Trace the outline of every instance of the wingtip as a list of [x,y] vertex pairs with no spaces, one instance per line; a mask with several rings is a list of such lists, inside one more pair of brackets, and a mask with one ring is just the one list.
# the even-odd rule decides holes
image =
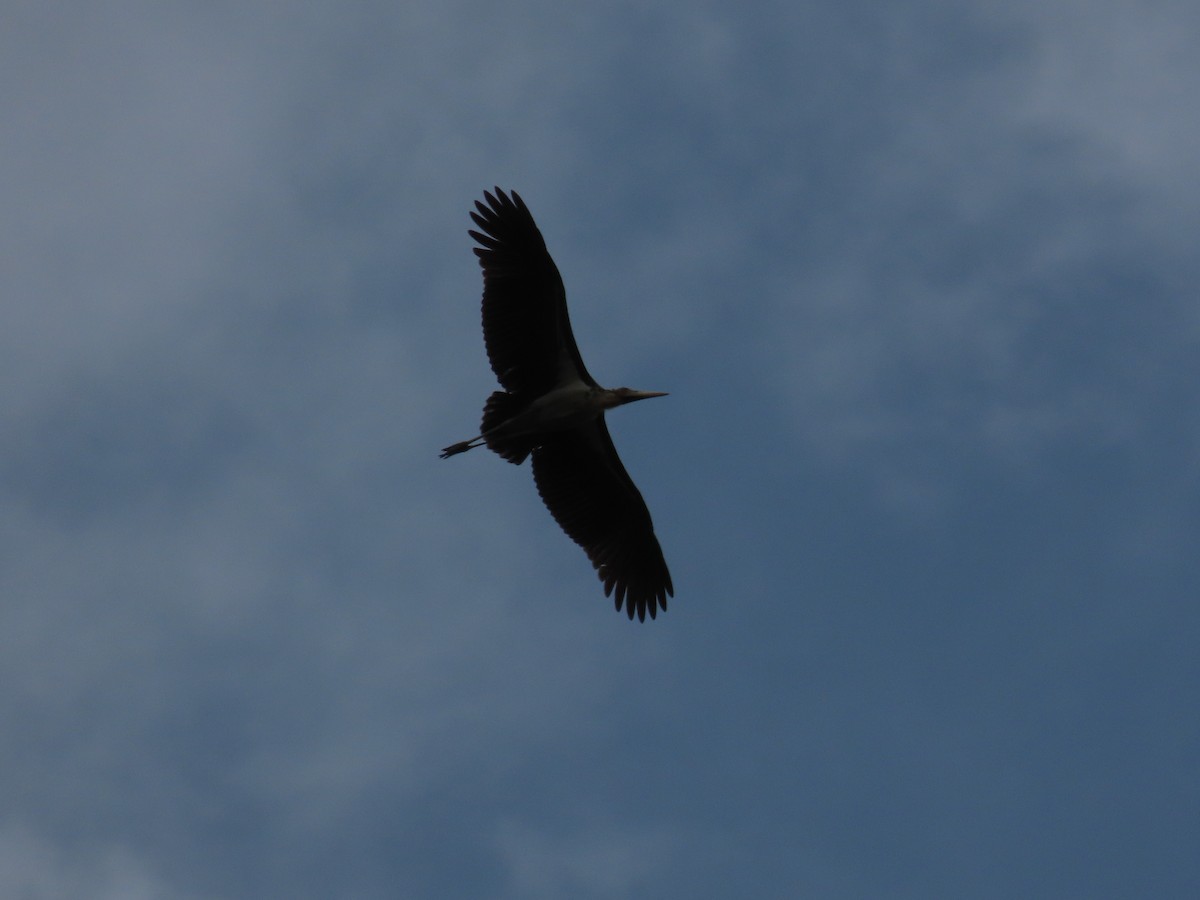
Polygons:
[[614,606],[617,612],[625,612],[630,622],[636,617],[640,623],[645,621],[648,614],[651,620],[656,620],[657,614],[660,610],[665,612],[667,608],[666,598],[662,596],[652,596],[646,599],[636,601],[627,592],[623,597],[619,591],[614,597]]
[[481,211],[496,212],[505,207],[514,207],[527,212],[527,208],[520,194],[514,189],[505,190],[496,185],[490,190],[484,190],[484,196],[487,202],[487,207],[480,201],[475,201],[476,205]]

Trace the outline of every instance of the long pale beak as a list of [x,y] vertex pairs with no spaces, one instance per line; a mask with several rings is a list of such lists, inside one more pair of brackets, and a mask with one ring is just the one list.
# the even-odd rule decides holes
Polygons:
[[642,391],[631,389],[624,389],[618,395],[618,403],[623,404],[656,397],[668,396],[666,392]]

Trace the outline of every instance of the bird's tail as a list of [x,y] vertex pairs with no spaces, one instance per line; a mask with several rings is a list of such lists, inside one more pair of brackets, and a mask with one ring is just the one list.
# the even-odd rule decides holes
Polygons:
[[527,436],[504,436],[502,425],[525,409],[525,402],[512,394],[502,391],[492,392],[485,405],[480,435],[466,441],[461,441],[442,449],[440,457],[445,459],[485,444],[496,453],[514,464],[521,464],[533,450],[534,445]]
[[492,393],[486,402],[482,418],[481,433],[489,448],[510,462],[520,465],[534,449],[527,436],[503,436],[503,430],[501,426],[524,410],[527,404],[525,400],[505,391],[497,391]]

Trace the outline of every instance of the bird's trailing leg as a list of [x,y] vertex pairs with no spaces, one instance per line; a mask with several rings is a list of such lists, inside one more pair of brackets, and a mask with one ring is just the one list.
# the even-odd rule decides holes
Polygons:
[[481,435],[466,441],[456,443],[443,449],[440,454],[440,458],[445,459],[457,454],[465,452],[483,444],[485,438]]

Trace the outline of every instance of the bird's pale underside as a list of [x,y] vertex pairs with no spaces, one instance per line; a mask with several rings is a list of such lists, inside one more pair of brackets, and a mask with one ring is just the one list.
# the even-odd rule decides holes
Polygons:
[[665,608],[674,588],[645,502],[619,459],[606,426],[604,411],[630,402],[665,395],[657,392],[602,388],[586,371],[571,329],[562,280],[530,213],[519,195],[495,188],[470,216],[480,230],[468,232],[480,246],[473,248],[483,270],[482,326],[489,361],[503,390],[493,392],[485,404],[479,436],[444,448],[443,459],[484,444],[514,465],[530,457],[538,493],[559,525],[587,554],[617,609],[643,620]]

